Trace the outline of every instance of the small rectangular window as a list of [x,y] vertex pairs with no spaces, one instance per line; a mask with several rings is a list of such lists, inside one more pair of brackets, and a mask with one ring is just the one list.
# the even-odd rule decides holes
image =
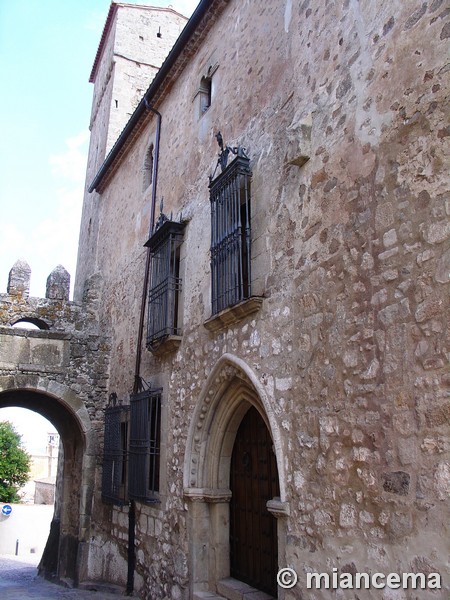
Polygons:
[[130,397],[130,434],[129,457],[129,497],[144,502],[153,502],[158,501],[157,494],[159,490],[160,476],[161,414],[161,390],[146,390]]
[[210,77],[202,77],[200,84],[199,92],[200,102],[200,111],[201,115],[206,112],[211,105],[212,97],[212,81]]
[[194,95],[193,99],[199,112],[199,118],[201,118],[208,110],[212,104],[214,96],[214,84],[213,77],[219,66],[215,56],[215,51],[209,58],[203,66],[199,79],[199,86]]
[[106,408],[105,413],[104,443],[102,481],[102,498],[106,502],[122,505],[126,500],[128,435],[129,417],[129,406],[115,406]]
[[251,293],[251,212],[250,184],[251,174],[248,157],[239,154],[210,184],[211,222],[211,266],[212,288],[212,311],[213,315],[250,297]]

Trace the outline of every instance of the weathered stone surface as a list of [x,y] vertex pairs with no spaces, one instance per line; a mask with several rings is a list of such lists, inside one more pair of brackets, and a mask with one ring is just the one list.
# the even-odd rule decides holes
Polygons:
[[[368,1],[315,3],[211,1],[208,14],[152,99],[162,118],[157,188],[168,214],[183,215],[187,222],[180,251],[181,292],[179,309],[180,345],[157,357],[143,351],[139,375],[162,391],[161,485],[157,506],[136,502],[136,589],[143,598],[192,598],[195,586],[204,593],[215,593],[219,581],[229,575],[229,475],[233,441],[247,401],[257,406],[270,430],[278,467],[280,498],[277,509],[279,564],[296,567],[304,590],[305,568],[322,573],[333,567],[372,572],[382,569],[409,572],[413,563],[445,573],[444,594],[449,595],[450,574],[442,548],[448,547],[449,384],[449,201],[444,163],[448,162],[447,76],[447,13],[440,2]],[[103,402],[112,391],[127,403],[134,380],[146,256],[143,250],[150,224],[151,190],[143,190],[142,173],[151,144],[156,142],[156,116],[149,110],[136,126],[97,192],[85,197],[75,303],[30,299],[25,308],[57,330],[71,334],[68,368],[77,368],[78,378],[55,372],[47,387],[57,393],[64,382],[79,394],[101,436]],[[220,130],[229,146],[244,145],[251,161],[252,290],[262,300],[258,311],[238,314],[208,329],[211,317],[209,175],[214,171],[218,149],[214,135]],[[126,581],[128,507],[105,507],[97,490],[91,501],[96,518],[88,530],[89,558],[85,560],[86,578]],[[87,177],[90,186],[110,141],[107,133],[113,40],[109,39],[96,82],[92,150]],[[211,106],[201,113],[196,100],[201,80],[213,65]],[[6,326],[24,314],[25,307],[6,294],[0,307]],[[66,356],[57,343],[50,360],[59,368]],[[31,335],[17,343],[29,357]],[[100,464],[94,475],[100,482]]]
[[57,300],[69,300],[70,288],[70,275],[62,265],[58,265],[48,277],[46,287],[46,298]]
[[396,472],[385,473],[383,477],[383,489],[388,492],[395,494],[404,495],[408,495],[409,491],[410,480],[410,476],[408,473],[401,471]]
[[7,290],[11,296],[28,297],[29,293],[30,285],[31,268],[24,260],[18,260],[14,265],[10,271],[9,274]]

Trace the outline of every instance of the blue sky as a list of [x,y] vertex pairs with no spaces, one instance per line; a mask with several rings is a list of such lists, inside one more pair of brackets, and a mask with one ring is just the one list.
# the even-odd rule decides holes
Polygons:
[[[0,78],[2,85],[0,119],[0,293],[6,291],[9,270],[19,258],[27,261],[31,268],[31,296],[44,296],[47,275],[60,263],[70,272],[72,285],[75,277],[76,256],[89,136],[88,128],[93,87],[88,81],[103,27],[110,5],[110,0],[0,0]],[[171,6],[188,17],[197,4],[196,0],[163,1],[155,0],[146,3],[155,6]],[[140,0],[134,4],[146,4]]]
[[[47,276],[60,263],[70,272],[72,287],[75,276],[77,248],[89,138],[89,123],[93,86],[88,81],[111,0],[0,0],[0,80],[2,84],[0,105],[0,293],[6,292],[9,271],[17,259],[27,260],[31,270],[31,296],[44,296]],[[10,419],[15,425],[27,447],[34,448],[53,428],[39,416],[22,409],[0,409],[0,420]],[[170,6],[188,17],[198,4],[197,0],[154,0],[129,2],[157,6]]]

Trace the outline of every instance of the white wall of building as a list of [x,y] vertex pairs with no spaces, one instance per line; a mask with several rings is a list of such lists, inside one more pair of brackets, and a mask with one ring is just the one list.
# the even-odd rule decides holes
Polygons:
[[[10,515],[6,516],[0,513],[0,554],[6,554],[22,556],[28,556],[31,554],[42,555],[49,533],[51,521],[54,509],[53,505],[32,505],[10,504],[12,511]],[[5,505],[2,502],[0,509]]]

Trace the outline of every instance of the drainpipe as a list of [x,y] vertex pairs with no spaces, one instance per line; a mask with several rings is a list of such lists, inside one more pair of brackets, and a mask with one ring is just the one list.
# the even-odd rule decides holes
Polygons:
[[[147,296],[151,262],[151,257],[150,248],[147,248],[146,260],[143,284],[140,315],[137,342],[133,394],[138,393],[140,388],[140,371],[142,351],[142,345],[146,303]],[[136,560],[135,545],[135,525],[136,517],[135,502],[132,498],[129,503],[128,543],[127,556],[128,561],[127,582],[126,591],[127,595],[132,595],[134,588],[134,576]],[[151,212],[150,218],[149,237],[152,235],[154,226],[157,184],[159,149],[162,117],[160,113],[149,104],[147,99],[144,95],[144,103],[147,111],[154,113],[157,118],[156,137],[155,144],[152,177]]]
[[[140,369],[142,350],[142,343],[145,314],[146,301],[150,271],[150,267],[151,257],[150,250],[148,247],[147,252],[142,295],[136,354],[135,371],[133,393],[138,393],[140,385]],[[146,109],[154,113],[157,117],[157,124],[152,177],[152,186],[151,209],[149,237],[152,235],[154,226],[158,169],[159,149],[161,126],[161,122],[162,118],[160,113],[149,104],[145,96],[144,101]]]

